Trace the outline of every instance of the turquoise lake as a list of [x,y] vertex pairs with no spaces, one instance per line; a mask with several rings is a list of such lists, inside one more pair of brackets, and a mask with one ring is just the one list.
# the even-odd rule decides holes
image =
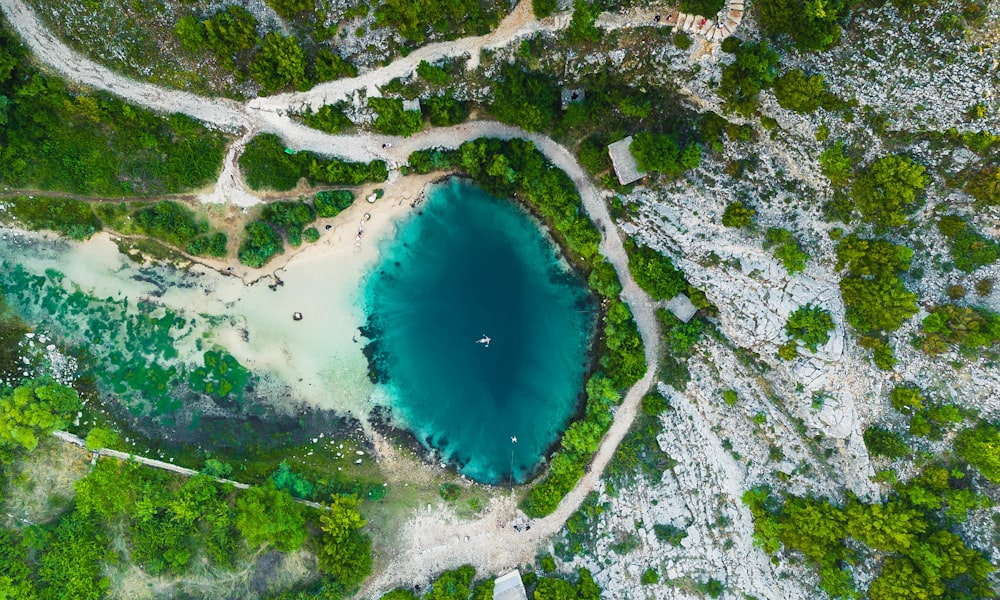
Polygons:
[[[387,391],[394,414],[426,447],[436,449],[442,457],[472,479],[492,484],[524,480],[538,465],[545,451],[556,441],[579,404],[596,307],[584,283],[560,258],[555,246],[534,220],[512,201],[495,198],[470,183],[454,178],[429,188],[426,199],[412,216],[400,223],[397,236],[382,243],[380,263],[365,281],[365,301],[370,320],[365,332],[372,340],[366,352]],[[489,345],[476,341],[489,336]]]

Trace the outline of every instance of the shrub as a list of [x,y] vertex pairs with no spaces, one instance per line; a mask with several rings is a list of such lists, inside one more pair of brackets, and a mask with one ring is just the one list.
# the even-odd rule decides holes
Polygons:
[[457,484],[451,483],[445,483],[440,486],[439,490],[439,494],[444,501],[453,502],[458,499],[461,493],[461,489]]
[[373,127],[378,132],[390,135],[409,136],[423,129],[423,117],[421,111],[403,111],[403,100],[390,98],[370,97],[368,101],[368,107],[373,109],[377,114]]
[[550,129],[557,115],[561,100],[559,88],[555,81],[546,74],[526,71],[516,64],[502,66],[498,79],[494,85],[494,98],[489,110],[499,121],[519,126],[528,131],[541,131]]
[[949,243],[949,252],[956,268],[966,272],[971,272],[982,266],[996,262],[1000,256],[1000,245],[994,240],[987,238],[978,232],[963,219],[953,215],[941,216],[938,222],[938,229],[947,239]]
[[9,210],[19,221],[32,230],[44,229],[58,232],[72,239],[79,240],[89,239],[94,233],[102,230],[102,224],[89,203],[74,199],[37,197],[31,198],[20,196],[6,201],[9,205]]
[[837,43],[841,34],[841,28],[838,21],[846,15],[852,3],[845,0],[832,0],[823,4],[822,10],[813,10],[805,0],[774,0],[760,5],[760,22],[766,32],[773,35],[789,35],[798,49],[817,51],[829,49]]
[[982,421],[974,427],[964,430],[955,439],[955,450],[957,455],[970,464],[976,467],[985,478],[994,483],[1000,482],[1000,430],[995,425]]
[[738,403],[738,395],[736,391],[732,389],[728,389],[723,391],[722,396],[724,401],[727,405],[734,406]]
[[671,258],[660,253],[651,247],[638,245],[631,240],[625,244],[629,255],[629,269],[635,279],[637,284],[655,300],[669,299],[686,290],[687,286],[683,273],[674,266]]
[[911,449],[899,434],[877,426],[872,426],[865,430],[863,436],[866,446],[873,456],[881,456],[893,459],[903,458],[910,455]]
[[898,274],[909,270],[913,252],[908,247],[895,245],[885,240],[859,238],[854,234],[840,240],[837,249],[838,267],[847,267],[849,273],[842,277],[840,285],[846,308],[846,320],[861,333],[880,331],[893,331],[917,311],[916,296],[905,287]]
[[924,167],[915,163],[907,156],[891,155],[877,159],[860,172],[851,189],[851,197],[864,222],[883,227],[900,227],[906,223],[906,214],[917,207],[918,193],[923,190],[928,181]]
[[799,69],[794,69],[774,80],[774,92],[778,104],[784,108],[800,113],[811,113],[818,109],[825,92],[824,79],[822,75],[807,76]]
[[781,261],[786,270],[790,275],[803,271],[809,256],[788,229],[771,227],[767,230],[763,244],[764,249],[775,248],[774,253],[776,258]]
[[725,227],[743,228],[750,225],[755,214],[754,209],[747,207],[740,201],[736,201],[726,206],[723,215],[722,222]]
[[263,267],[275,254],[283,253],[282,237],[267,223],[260,221],[254,221],[247,224],[245,228],[244,238],[238,252],[238,259],[243,264],[255,268]]
[[842,186],[848,183],[853,169],[853,165],[851,159],[844,154],[845,147],[843,141],[838,141],[833,145],[824,150],[819,157],[820,162],[823,173],[828,177],[834,186]]
[[641,584],[646,585],[655,584],[659,582],[659,574],[656,570],[652,568],[648,568],[641,576]]
[[800,307],[790,314],[785,326],[786,333],[792,338],[800,341],[812,352],[816,352],[818,346],[826,343],[830,340],[829,332],[835,328],[830,312],[809,304]]
[[920,389],[916,387],[900,385],[895,387],[891,393],[891,402],[893,407],[898,411],[905,413],[909,413],[922,410],[926,401]]
[[432,125],[441,127],[453,125],[465,121],[471,112],[470,104],[456,99],[450,89],[443,94],[429,97],[424,100],[422,104]]
[[190,241],[186,247],[186,251],[190,254],[197,256],[209,256],[219,258],[227,257],[228,252],[227,248],[228,240],[226,234],[217,231],[216,233],[208,234],[197,237]]
[[318,82],[330,81],[344,77],[355,77],[357,74],[357,68],[352,64],[347,61],[327,48],[322,48],[317,52],[314,64],[315,77]]
[[313,203],[317,216],[323,218],[329,218],[335,216],[353,204],[356,195],[350,190],[332,190],[330,191],[323,191],[316,193],[313,199]]
[[975,289],[978,296],[983,297],[987,296],[991,294],[993,290],[995,285],[995,281],[991,278],[984,278],[976,282]]
[[261,43],[261,48],[249,66],[250,73],[258,83],[269,93],[288,86],[299,88],[307,86],[305,53],[298,43],[295,37],[284,37],[274,32],[268,32]]
[[532,0],[532,8],[535,16],[541,19],[548,17],[554,12],[558,4],[558,0]]
[[692,38],[683,32],[679,32],[674,35],[673,40],[674,45],[679,49],[686,50],[690,48],[693,44]]
[[320,233],[315,227],[311,227],[304,230],[302,234],[302,238],[308,243],[314,243],[320,239]]
[[964,356],[976,356],[982,348],[988,348],[1000,341],[1000,314],[984,308],[973,308],[950,305],[943,305],[930,308],[930,313],[921,323],[920,335],[917,340],[924,352],[933,355],[942,353],[955,344]]
[[778,353],[779,358],[788,361],[795,360],[798,356],[798,346],[795,340],[792,339],[779,346]]
[[682,540],[688,536],[686,529],[667,524],[654,524],[654,533],[658,541],[677,547],[681,544]]

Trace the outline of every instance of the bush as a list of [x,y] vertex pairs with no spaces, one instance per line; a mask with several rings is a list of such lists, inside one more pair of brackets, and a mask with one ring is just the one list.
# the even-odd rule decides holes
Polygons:
[[851,197],[863,221],[882,227],[901,227],[906,223],[906,214],[917,208],[918,195],[926,186],[928,179],[924,173],[925,169],[905,156],[891,155],[876,159],[858,175],[851,189]]
[[244,238],[238,252],[238,259],[243,264],[255,268],[262,268],[274,255],[283,253],[282,236],[266,223],[261,221],[254,221],[246,225]]
[[198,221],[193,211],[176,202],[164,200],[148,207],[135,211],[132,216],[132,220],[137,228],[145,234],[161,239],[179,248],[185,248],[188,242],[200,235],[208,231],[208,224],[202,221]]
[[439,490],[439,494],[444,501],[452,502],[458,499],[461,493],[461,488],[457,485],[453,483],[445,483],[440,486]]
[[635,279],[637,284],[655,300],[662,300],[671,298],[687,289],[687,284],[684,278],[683,272],[674,267],[671,258],[660,253],[651,247],[638,245],[632,240],[628,240],[625,245],[629,256],[629,269]]
[[390,135],[409,136],[423,129],[423,117],[421,111],[404,111],[402,99],[371,97],[368,101],[368,107],[373,109],[377,114],[373,127],[378,132]]
[[674,35],[673,40],[674,45],[679,49],[683,50],[687,50],[693,45],[693,41],[690,36],[683,32],[679,32]]
[[357,74],[357,68],[327,48],[321,48],[317,53],[314,64],[315,77],[318,82],[322,82],[334,80],[344,77],[355,77]]
[[982,421],[974,427],[964,430],[955,439],[955,451],[958,456],[978,469],[983,476],[993,483],[1000,483],[1000,430],[995,425]]
[[294,188],[303,176],[314,182],[321,182],[334,185],[359,185],[366,182],[384,181],[388,175],[387,164],[383,161],[373,161],[367,164],[346,162],[336,159],[329,159],[310,152],[298,152],[293,155],[286,153],[283,144],[278,136],[271,134],[261,134],[252,139],[247,145],[239,160],[240,169],[249,187],[254,190],[269,189],[284,191]]
[[656,315],[661,327],[661,333],[669,349],[675,356],[683,358],[690,355],[695,344],[700,341],[704,326],[701,320],[693,319],[687,323],[683,323],[667,309],[658,309]]
[[911,449],[899,434],[877,426],[872,426],[865,430],[863,436],[865,444],[869,451],[873,456],[881,456],[893,459],[903,458],[911,455]]
[[657,134],[645,132],[636,133],[629,147],[630,152],[636,160],[638,169],[645,172],[659,172],[669,176],[678,176],[687,169],[697,167],[700,162],[700,146],[693,144],[686,147],[683,152],[674,138],[667,134]]
[[735,201],[726,206],[723,215],[722,222],[725,227],[743,228],[750,225],[755,214],[754,209],[747,207],[740,201]]
[[805,114],[811,113],[819,108],[825,93],[824,79],[822,75],[807,76],[799,69],[795,69],[779,77],[774,82],[774,91],[777,102],[782,107],[795,112]]
[[788,273],[793,274],[800,272],[805,268],[809,256],[788,229],[770,227],[767,231],[763,245],[764,249],[775,247],[775,257],[780,260]]
[[659,575],[658,571],[652,568],[649,568],[642,574],[641,579],[641,584],[646,585],[655,584],[659,582]]
[[940,305],[930,309],[930,314],[922,321],[918,342],[923,351],[931,355],[936,355],[947,351],[950,346],[956,346],[964,356],[973,357],[977,356],[983,348],[989,348],[1000,341],[1000,314],[984,308],[973,308],[950,305]]
[[228,254],[227,246],[229,241],[225,233],[217,232],[213,234],[202,235],[190,241],[186,247],[186,251],[190,254],[197,256],[209,256],[219,258],[225,258]]
[[314,243],[320,239],[320,233],[315,227],[311,227],[304,230],[302,234],[302,238],[308,243]]
[[760,22],[766,32],[773,35],[789,35],[798,49],[817,51],[826,50],[834,46],[840,40],[841,28],[837,21],[845,17],[851,5],[847,0],[833,0],[826,2],[820,10],[813,10],[805,0],[774,0],[760,5]]
[[851,159],[844,154],[845,149],[843,141],[838,142],[824,150],[819,157],[820,162],[823,173],[828,177],[833,185],[837,187],[845,185],[849,180],[853,170],[853,165]]
[[728,389],[723,391],[722,396],[724,401],[727,405],[734,406],[738,403],[738,395],[736,391],[732,389]]
[[1000,205],[1000,166],[995,167],[987,167],[980,170],[973,175],[965,186],[966,191],[977,200],[980,205],[993,206]]
[[599,41],[601,37],[601,31],[596,27],[595,22],[597,15],[597,10],[586,0],[574,0],[573,6],[574,10],[569,24],[565,32],[566,38],[570,43],[579,43],[588,42],[595,43]]
[[537,18],[542,19],[551,15],[555,10],[558,4],[558,0],[532,0],[532,8],[534,13]]
[[818,346],[826,343],[830,340],[829,332],[835,328],[830,312],[809,304],[800,307],[790,314],[785,326],[786,333],[792,338],[800,341],[812,352],[816,352]]
[[736,58],[734,62],[723,67],[721,81],[717,91],[723,99],[725,108],[749,118],[757,109],[759,92],[771,86],[777,74],[779,55],[771,49],[766,40],[761,42],[743,42],[735,52]]
[[966,272],[971,272],[980,267],[996,262],[1000,256],[1000,245],[994,240],[987,238],[978,232],[963,219],[957,216],[947,215],[940,218],[938,222],[938,227],[942,234],[949,240],[949,252],[956,268]]
[[343,111],[341,107],[332,105],[324,105],[315,113],[307,112],[303,117],[304,122],[309,126],[328,133],[337,134],[345,131],[352,127],[353,123]]
[[8,210],[25,226],[33,230],[51,230],[76,240],[87,240],[95,233],[102,230],[102,222],[95,214],[90,204],[80,200],[72,199],[39,197],[31,198],[20,196],[6,201],[9,206]]

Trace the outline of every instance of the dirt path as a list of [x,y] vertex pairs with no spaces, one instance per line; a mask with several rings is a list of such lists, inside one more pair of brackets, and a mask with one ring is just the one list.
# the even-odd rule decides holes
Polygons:
[[[495,122],[482,121],[426,131],[406,139],[372,135],[332,136],[303,126],[288,118],[288,111],[329,101],[354,90],[388,80],[410,71],[422,60],[467,54],[478,60],[480,48],[502,45],[537,30],[565,26],[565,17],[541,24],[530,14],[530,0],[523,0],[492,35],[427,46],[390,65],[357,78],[325,84],[306,92],[253,100],[244,107],[230,100],[205,98],[127,79],[78,55],[47,32],[21,0],[0,0],[0,7],[39,60],[50,65],[68,79],[108,91],[137,104],[165,112],[182,112],[215,126],[242,131],[243,137],[230,149],[213,201],[247,202],[248,194],[236,174],[236,160],[243,145],[257,131],[277,132],[292,148],[312,150],[352,160],[386,159],[391,166],[402,164],[413,150],[436,147],[454,147],[478,137],[531,139],[546,157],[569,175],[580,192],[585,210],[603,234],[600,250],[615,268],[623,285],[622,297],[632,309],[645,346],[648,369],[644,377],[629,390],[595,456],[590,470],[564,499],[552,515],[531,522],[531,530],[518,532],[508,525],[517,513],[514,497],[496,498],[477,521],[461,520],[443,511],[416,514],[406,525],[401,537],[408,543],[389,559],[387,568],[369,582],[362,594],[373,597],[397,584],[425,582],[436,572],[470,562],[482,573],[495,573],[532,560],[538,547],[559,530],[598,483],[605,467],[634,420],[640,400],[656,379],[659,336],[654,303],[637,287],[628,270],[628,257],[602,196],[569,151],[549,138]],[[143,458],[143,463],[191,475],[187,469]]]

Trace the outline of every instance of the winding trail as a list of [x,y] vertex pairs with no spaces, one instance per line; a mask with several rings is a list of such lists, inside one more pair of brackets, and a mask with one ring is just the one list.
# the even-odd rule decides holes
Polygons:
[[466,141],[481,137],[530,139],[553,164],[567,173],[578,189],[586,212],[602,233],[601,252],[614,267],[623,285],[622,299],[630,306],[643,341],[648,368],[643,378],[629,390],[591,464],[591,468],[549,516],[531,521],[531,529],[519,532],[505,525],[515,517],[514,497],[498,498],[478,520],[450,520],[437,514],[415,514],[401,532],[406,543],[368,583],[361,594],[374,597],[393,586],[427,580],[434,572],[471,562],[480,572],[496,573],[533,560],[538,547],[559,530],[592,490],[596,489],[605,468],[635,418],[642,397],[654,383],[658,367],[660,339],[653,301],[636,285],[628,269],[628,258],[618,231],[605,205],[604,193],[597,189],[570,152],[548,137],[496,122],[478,121],[445,128],[430,129],[405,139],[367,134],[334,137],[291,120],[287,113],[341,99],[360,88],[369,89],[413,70],[420,61],[467,54],[477,63],[481,48],[501,46],[535,31],[565,27],[566,16],[541,22],[532,16],[530,0],[523,0],[491,35],[426,46],[387,66],[352,79],[323,84],[309,91],[255,99],[244,105],[228,99],[207,98],[128,79],[90,61],[53,37],[21,0],[0,0],[0,4],[12,26],[39,59],[70,80],[113,93],[130,102],[162,112],[182,112],[211,125],[242,134],[229,150],[216,190],[203,200],[243,204],[257,199],[243,188],[235,162],[243,146],[256,132],[273,132],[282,137],[289,146],[353,160],[386,159],[391,166],[404,164],[411,151],[428,148],[454,148]]

